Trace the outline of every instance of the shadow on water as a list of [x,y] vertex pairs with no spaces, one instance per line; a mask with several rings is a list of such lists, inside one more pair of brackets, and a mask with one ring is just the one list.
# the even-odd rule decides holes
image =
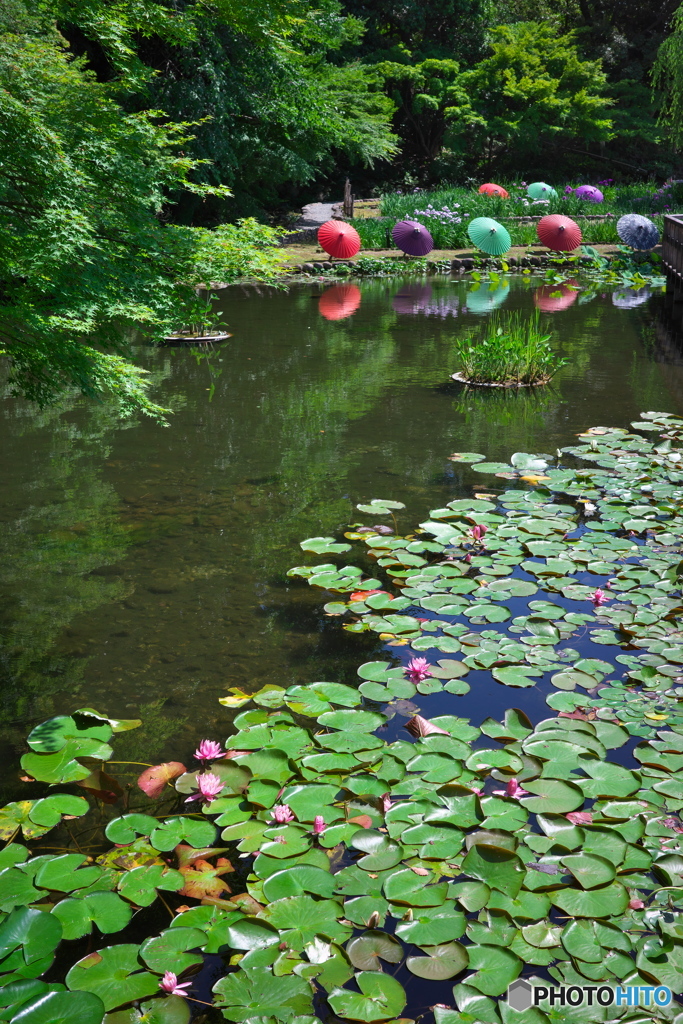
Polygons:
[[[325,283],[294,286],[287,292],[233,288],[220,293],[219,308],[233,337],[202,356],[183,349],[137,349],[136,355],[156,376],[158,399],[175,409],[170,430],[142,421],[121,426],[107,408],[77,400],[42,414],[19,400],[5,399],[0,510],[0,669],[4,739],[19,748],[30,723],[87,704],[126,718],[141,713],[146,729],[122,737],[116,749],[134,761],[186,755],[199,735],[225,736],[226,712],[216,702],[230,686],[288,685],[322,679],[353,682],[358,664],[384,652],[380,642],[346,633],[322,612],[323,596],[285,574],[290,567],[307,559],[297,545],[303,537],[334,534],[354,518],[355,503],[379,496],[406,502],[400,526],[410,529],[434,507],[484,486],[487,479],[447,459],[456,450],[477,451],[506,462],[515,450],[552,453],[589,425],[627,426],[641,409],[683,412],[683,361],[680,335],[667,326],[665,301],[656,296],[638,306],[615,306],[611,292],[577,299],[549,313],[543,306],[559,297],[544,292],[535,302],[567,364],[543,392],[477,394],[450,383],[455,339],[478,325],[491,308],[533,310],[538,281],[516,278],[473,288],[463,281],[367,281],[331,296]],[[453,712],[481,718],[511,703],[506,689],[475,675],[468,699],[453,697]]]

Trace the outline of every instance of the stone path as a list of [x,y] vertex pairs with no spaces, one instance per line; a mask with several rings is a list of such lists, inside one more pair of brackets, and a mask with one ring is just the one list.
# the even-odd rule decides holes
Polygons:
[[318,227],[332,218],[332,211],[334,206],[339,204],[325,203],[310,203],[303,207],[302,212],[302,216],[296,225],[296,229],[311,227]]

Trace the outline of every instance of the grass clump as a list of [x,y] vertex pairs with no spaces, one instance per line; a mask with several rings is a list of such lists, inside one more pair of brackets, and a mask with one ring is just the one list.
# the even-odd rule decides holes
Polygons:
[[471,385],[528,386],[548,383],[566,361],[556,355],[549,343],[551,335],[542,333],[538,312],[530,318],[514,313],[504,319],[494,316],[488,321],[485,334],[476,336],[469,335],[457,342],[457,355],[460,361],[459,378]]

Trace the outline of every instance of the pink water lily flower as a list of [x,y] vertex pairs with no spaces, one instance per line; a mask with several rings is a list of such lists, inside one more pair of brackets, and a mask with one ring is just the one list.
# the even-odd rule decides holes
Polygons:
[[176,974],[170,971],[166,971],[162,979],[159,983],[159,988],[167,994],[185,997],[187,996],[185,989],[191,987],[191,981],[179,984],[177,978]]
[[322,815],[317,815],[314,820],[313,831],[312,829],[314,835],[319,835],[323,833],[326,829],[326,825],[324,819]]
[[600,606],[604,604],[611,599],[609,595],[604,592],[601,588],[597,588],[594,593],[589,597],[595,607]]
[[412,683],[416,684],[433,675],[430,669],[429,664],[426,658],[412,658],[408,663],[404,671],[405,671],[409,679]]
[[193,756],[198,760],[204,762],[215,760],[225,755],[225,751],[222,750],[220,743],[207,739],[203,739],[200,743]]
[[481,524],[477,524],[470,529],[469,533],[476,542],[481,542],[485,535],[488,530],[488,526]]
[[295,820],[295,816],[290,807],[286,804],[277,804],[273,806],[271,813],[272,820],[277,823],[284,824]]
[[201,800],[207,803],[211,803],[220,793],[225,787],[218,775],[209,772],[197,775],[197,784],[200,792],[187,798],[186,802]]
[[522,796],[529,795],[527,791],[520,786],[516,778],[512,778],[507,782],[505,790],[495,790],[493,791],[495,795],[503,796],[514,799],[520,799]]

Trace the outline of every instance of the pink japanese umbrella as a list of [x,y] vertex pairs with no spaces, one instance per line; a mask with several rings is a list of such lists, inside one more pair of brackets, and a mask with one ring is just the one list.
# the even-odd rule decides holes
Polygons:
[[603,193],[596,187],[588,185],[582,185],[574,190],[574,194],[580,198],[588,200],[594,203],[602,203],[604,199]]
[[504,198],[509,198],[509,192],[501,186],[494,183],[485,183],[480,186],[478,190],[479,193],[488,195],[497,196]]
[[542,244],[555,251],[570,251],[575,249],[581,242],[582,237],[581,230],[576,222],[565,216],[557,214],[553,214],[542,217],[537,225],[537,235]]
[[534,303],[537,308],[544,312],[556,312],[564,310],[570,307],[576,300],[578,296],[578,291],[570,287],[570,285],[576,285],[576,281],[570,281],[559,286],[543,286],[536,289],[534,293]]
[[334,286],[326,290],[319,299],[318,308],[321,315],[331,321],[341,320],[351,316],[361,305],[361,291],[354,283]]
[[407,255],[414,256],[423,256],[431,252],[434,247],[433,238],[425,226],[415,221],[406,220],[397,222],[392,231],[392,237],[397,247]]
[[321,246],[331,257],[344,258],[350,258],[356,255],[361,247],[361,240],[356,230],[344,221],[330,220],[323,224],[318,231],[318,241]]

